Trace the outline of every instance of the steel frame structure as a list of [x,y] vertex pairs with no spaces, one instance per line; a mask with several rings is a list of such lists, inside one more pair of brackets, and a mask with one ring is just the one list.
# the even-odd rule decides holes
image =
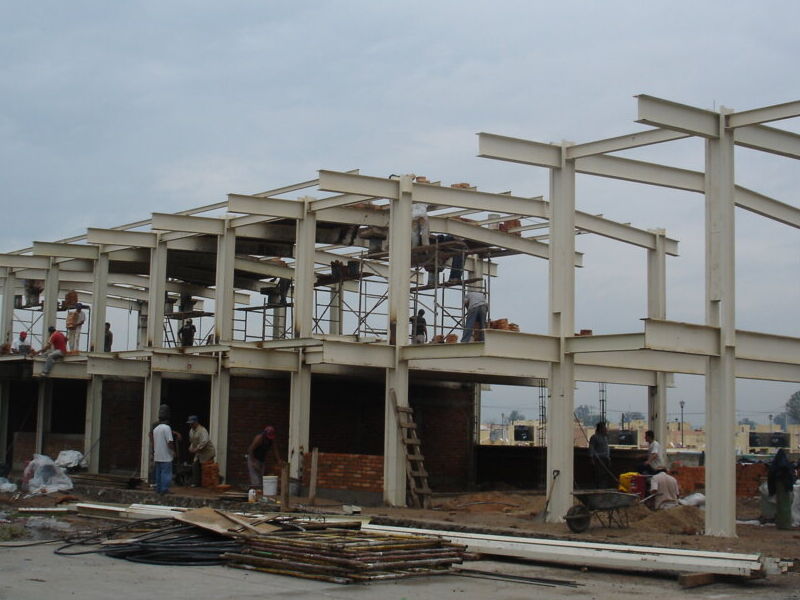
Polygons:
[[[55,320],[59,294],[74,288],[93,310],[89,343],[101,349],[107,306],[139,307],[142,327],[137,350],[70,356],[55,366],[52,377],[88,379],[85,444],[88,451],[98,439],[104,377],[135,377],[145,380],[142,440],[158,407],[162,378],[189,373],[211,378],[210,428],[223,472],[227,461],[228,397],[230,374],[288,373],[291,377],[289,457],[293,477],[299,474],[301,453],[309,448],[310,386],[312,372],[345,373],[368,370],[385,372],[386,407],[394,394],[399,406],[408,406],[409,371],[451,380],[534,386],[547,379],[547,473],[561,472],[553,484],[550,520],[560,520],[572,503],[573,462],[572,427],[575,381],[588,381],[647,386],[650,425],[663,440],[666,427],[666,390],[672,373],[705,374],[708,447],[706,534],[735,536],[735,492],[733,438],[736,377],[800,382],[800,339],[737,330],[734,309],[734,206],[800,228],[800,209],[734,184],[733,147],[739,145],[792,158],[800,158],[800,136],[761,123],[800,115],[800,102],[741,112],[704,110],[640,95],[638,122],[655,127],[648,131],[580,144],[549,144],[483,133],[479,134],[479,156],[547,168],[550,172],[549,200],[432,184],[409,175],[393,178],[368,177],[355,172],[319,171],[319,178],[252,195],[230,194],[226,201],[173,214],[155,213],[149,219],[54,242],[34,242],[31,247],[0,256],[3,287],[0,336],[7,343],[13,334],[13,302],[25,279],[44,280],[42,335]],[[549,332],[538,334],[488,330],[482,343],[410,345],[406,332],[414,285],[411,237],[412,204],[427,204],[430,230],[471,243],[466,269],[472,277],[497,276],[497,257],[519,253],[549,261]],[[661,230],[645,230],[575,210],[575,176],[578,172],[701,193],[706,198],[706,322],[699,325],[666,320],[666,256],[677,255],[677,242]],[[575,271],[583,259],[575,249],[575,233],[592,233],[644,249],[647,254],[647,313],[643,332],[579,337],[574,335]],[[327,319],[328,333],[315,330],[315,279],[335,259],[362,253],[365,243],[356,234],[368,226],[388,232],[386,255],[366,258],[370,269],[386,281],[386,335],[378,338],[342,334],[341,319]],[[234,340],[234,311],[251,305],[265,278],[292,278],[291,338],[247,342]],[[210,345],[176,349],[164,347],[162,317],[167,293],[210,299],[214,304],[214,337]],[[690,137],[706,139],[706,168],[701,173],[613,156],[613,152]],[[385,410],[384,500],[391,505],[405,505],[405,463],[394,410]],[[527,219],[524,224],[504,232],[492,227],[498,220]],[[0,386],[0,420],[8,413],[8,382]],[[40,386],[39,417],[48,410],[50,385]],[[341,303],[341,290],[359,291],[353,281],[335,282]],[[144,442],[141,455],[142,472],[146,472],[149,449]],[[33,361],[33,376],[41,374],[41,360]],[[291,264],[276,264],[271,257],[291,258]],[[98,470],[98,452],[93,452],[90,468]],[[41,425],[37,426],[37,451],[42,447]],[[0,364],[27,359],[4,357]],[[492,212],[499,216],[465,218]],[[547,235],[526,235],[547,228]]]

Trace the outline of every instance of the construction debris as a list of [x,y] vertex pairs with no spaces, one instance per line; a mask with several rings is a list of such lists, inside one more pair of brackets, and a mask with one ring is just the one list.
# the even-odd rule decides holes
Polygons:
[[322,532],[282,532],[265,536],[249,537],[242,552],[224,554],[230,567],[319,580],[343,584],[358,582],[390,580],[414,576],[444,574],[449,573],[452,565],[460,563],[468,556],[463,545],[449,543],[436,536],[395,534],[330,529]]
[[633,571],[684,573],[707,573],[748,578],[764,577],[768,574],[786,573],[793,563],[768,558],[758,554],[742,554],[627,545],[579,542],[560,540],[464,533],[425,529],[408,529],[388,526],[366,525],[365,530],[378,533],[396,533],[403,532],[424,535],[439,536],[452,543],[465,545],[469,552],[499,556],[505,556],[548,563],[604,569],[621,569]]

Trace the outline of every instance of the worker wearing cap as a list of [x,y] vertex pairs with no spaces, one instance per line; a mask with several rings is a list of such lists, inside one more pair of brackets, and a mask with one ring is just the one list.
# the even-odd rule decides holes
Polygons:
[[53,326],[48,327],[49,337],[47,342],[42,349],[42,354],[46,357],[46,361],[42,371],[42,376],[48,376],[54,364],[55,360],[63,358],[67,351],[67,338]]
[[30,343],[27,339],[27,335],[28,335],[26,331],[21,331],[19,334],[19,338],[14,341],[11,348],[11,353],[14,354],[28,355],[31,352],[32,348]]
[[189,437],[189,452],[195,456],[192,465],[192,487],[198,487],[201,482],[201,463],[213,461],[215,457],[215,449],[208,432],[206,428],[200,424],[198,416],[194,415],[188,417],[187,422],[190,426]]
[[246,457],[251,486],[257,489],[261,489],[265,469],[267,453],[271,451],[273,455],[276,465],[281,465],[283,461],[279,457],[275,441],[276,437],[276,430],[273,426],[268,425],[254,437],[248,449]]

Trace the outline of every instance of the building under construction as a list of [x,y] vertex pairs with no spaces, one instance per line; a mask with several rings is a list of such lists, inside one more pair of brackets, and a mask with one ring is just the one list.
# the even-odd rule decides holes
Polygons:
[[[171,214],[155,213],[145,220],[58,241],[34,241],[32,247],[0,255],[3,288],[1,333],[8,344],[24,329],[41,344],[51,324],[62,328],[66,312],[77,301],[90,308],[80,351],[57,362],[49,377],[42,377],[43,358],[9,354],[0,358],[0,459],[19,463],[34,453],[79,448],[88,456],[90,472],[147,473],[151,452],[148,435],[162,402],[171,406],[174,421],[195,413],[208,425],[222,475],[231,483],[246,481],[244,454],[253,435],[267,423],[275,425],[293,477],[302,478],[311,448],[317,448],[330,477],[396,506],[425,491],[420,472],[434,490],[467,489],[474,481],[481,383],[548,387],[546,488],[552,489],[550,518],[558,521],[572,504],[574,383],[579,380],[646,387],[649,422],[658,440],[666,437],[666,400],[672,372],[706,376],[706,533],[735,535],[735,378],[800,382],[800,339],[736,329],[734,290],[734,208],[739,207],[794,228],[800,227],[799,208],[736,185],[734,178],[735,145],[800,159],[800,136],[762,123],[800,116],[800,101],[743,112],[703,110],[639,95],[637,121],[653,128],[618,137],[578,144],[549,144],[488,134],[479,135],[479,156],[550,169],[550,185],[541,198],[489,193],[462,184],[446,185],[410,175],[382,178],[351,172],[320,171],[317,179],[249,195],[231,193],[226,201]],[[575,178],[577,173],[678,189],[704,195],[706,227],[706,323],[680,323],[666,320],[666,259],[677,254],[679,244],[660,229],[641,229],[575,210]],[[576,335],[574,321],[577,232],[598,235],[643,249],[647,256],[647,307],[643,331],[609,335]],[[503,259],[513,254],[549,261],[549,331],[540,334],[488,328],[478,342],[451,343],[464,332],[464,294],[479,288],[491,296],[493,278],[503,276]],[[705,138],[706,166],[704,173],[622,158],[615,152],[690,137]],[[123,309],[136,319],[138,335],[125,348],[104,352],[104,326],[112,309]],[[427,311],[429,343],[412,345],[409,318],[420,309]],[[192,345],[181,346],[175,331],[190,318],[200,331]],[[407,457],[408,447],[421,445],[425,467]]]

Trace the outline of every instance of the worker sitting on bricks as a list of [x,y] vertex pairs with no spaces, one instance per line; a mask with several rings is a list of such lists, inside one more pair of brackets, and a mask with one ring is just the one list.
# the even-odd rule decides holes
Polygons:
[[193,415],[188,417],[187,423],[190,427],[189,436],[189,452],[194,455],[192,466],[192,487],[199,487],[201,482],[201,464],[207,462],[213,461],[215,457],[215,448],[211,440],[207,429],[200,424],[198,416]]

